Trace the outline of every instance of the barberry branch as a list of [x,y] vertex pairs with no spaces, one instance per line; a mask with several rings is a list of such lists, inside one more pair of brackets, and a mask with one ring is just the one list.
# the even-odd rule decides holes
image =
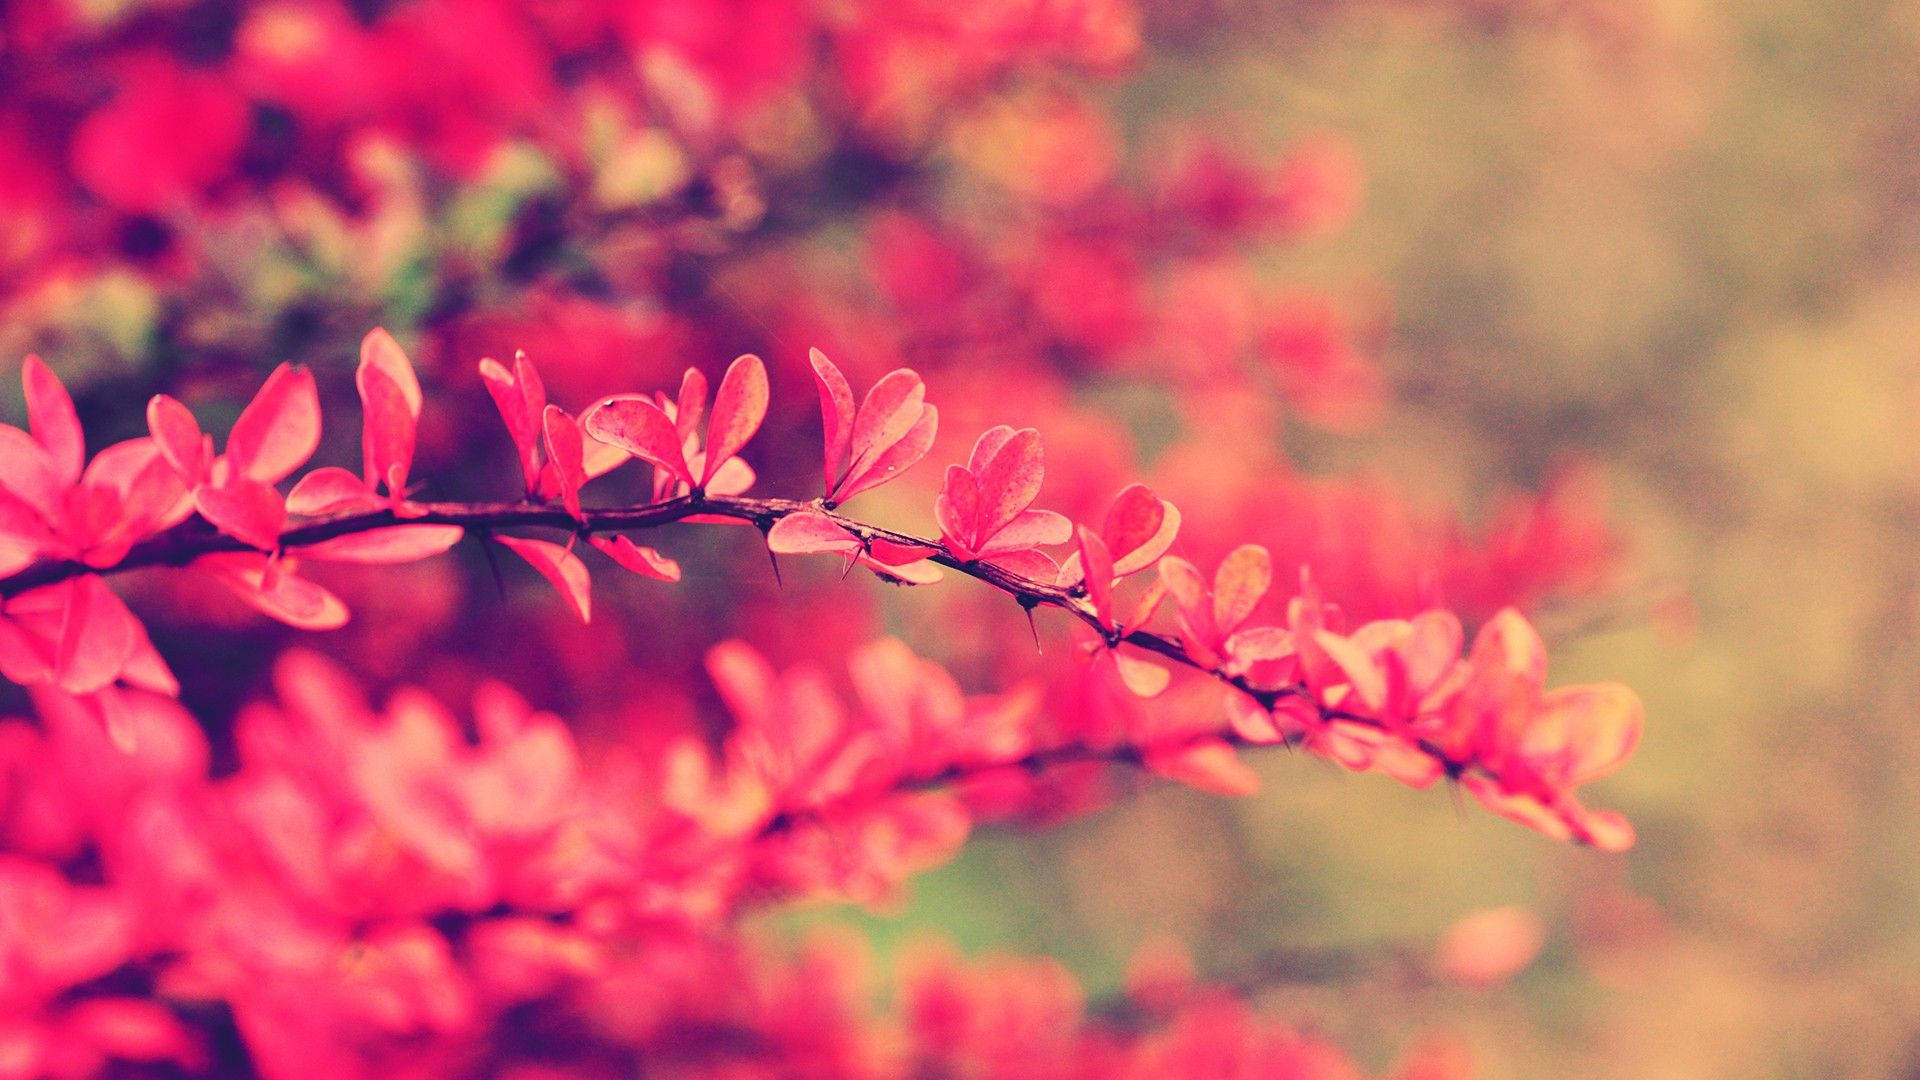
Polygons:
[[[527,501],[508,503],[407,503],[403,512],[385,508],[342,515],[289,528],[279,536],[279,550],[297,556],[301,548],[368,531],[406,525],[454,525],[484,537],[497,529],[552,528],[583,536],[652,529],[697,518],[727,518],[753,525],[764,534],[785,516],[801,513],[822,515],[867,544],[881,542],[925,551],[928,560],[982,582],[1008,595],[1026,610],[1044,606],[1062,610],[1089,626],[1113,647],[1125,644],[1208,675],[1270,709],[1288,697],[1312,703],[1323,722],[1342,722],[1379,729],[1387,727],[1379,718],[1330,707],[1299,685],[1263,687],[1198,659],[1177,639],[1143,629],[1107,627],[1081,589],[1032,580],[987,561],[959,558],[939,541],[867,523],[826,508],[825,502],[694,493],[666,500],[622,507],[583,508],[578,516],[562,505]],[[182,567],[205,555],[258,550],[194,518],[135,545],[116,563],[100,568],[69,560],[39,562],[0,580],[0,598],[89,574],[110,575],[142,568]],[[1150,753],[1177,751],[1181,746],[1093,745],[1072,743],[1041,749],[1011,761],[958,764],[928,775],[896,779],[888,790],[929,790],[949,786],[979,772],[1010,767],[1036,770],[1057,764],[1098,760],[1143,765]],[[1458,759],[1428,739],[1410,742],[1439,765],[1450,780],[1472,773],[1498,782],[1499,774],[1478,761]],[[1250,740],[1225,727],[1173,740],[1182,744],[1218,740],[1239,748],[1276,744]],[[1281,743],[1298,746],[1304,737],[1294,733]],[[792,824],[777,817],[769,829]]]

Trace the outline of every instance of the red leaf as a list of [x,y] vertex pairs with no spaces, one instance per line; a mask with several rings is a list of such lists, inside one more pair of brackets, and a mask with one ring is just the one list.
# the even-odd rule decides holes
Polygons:
[[266,484],[275,484],[306,462],[317,448],[321,433],[321,412],[314,378],[310,371],[283,363],[273,371],[237,420],[228,438],[226,455],[243,477]]
[[23,362],[22,379],[30,426],[35,440],[44,448],[58,475],[66,486],[78,480],[85,460],[84,436],[70,396],[56,376],[37,355],[28,355]]
[[587,435],[651,463],[677,479],[690,485],[693,481],[685,459],[680,438],[673,422],[651,401],[638,395],[623,395],[604,400],[586,411],[581,422]]
[[310,560],[378,564],[401,563],[415,561],[445,552],[463,537],[465,531],[458,525],[419,524],[383,527],[298,547],[301,558]]
[[706,460],[700,484],[705,485],[725,462],[739,452],[758,429],[764,419],[770,401],[770,390],[764,364],[755,356],[748,354],[737,358],[727,370],[716,393],[705,446]]
[[577,519],[582,517],[579,492],[586,479],[584,471],[584,449],[579,427],[573,417],[557,406],[548,404],[542,414],[548,457],[564,506]]
[[815,377],[820,400],[823,425],[824,457],[824,479],[828,499],[834,499],[837,482],[848,462],[856,411],[851,387],[841,372],[818,348],[809,350],[809,358]]
[[300,629],[321,630],[337,628],[348,620],[348,611],[340,600],[323,587],[295,575],[284,559],[276,566],[267,556],[254,553],[224,553],[202,557],[191,564],[191,568],[203,570],[232,590],[246,603],[268,616]]
[[379,498],[360,477],[343,468],[329,466],[314,470],[301,478],[287,496],[286,507],[289,512],[300,516],[313,517],[370,509],[379,505]]
[[151,398],[147,407],[147,422],[152,438],[166,460],[188,484],[196,485],[204,481],[213,456],[212,439],[202,432],[195,418],[185,405],[167,395],[159,394]]
[[194,489],[194,503],[201,515],[223,533],[264,551],[270,551],[278,547],[280,535],[284,528],[287,511],[282,497],[272,488],[262,483],[236,477],[221,487],[205,483]]
[[552,583],[583,623],[591,621],[590,574],[578,557],[561,545],[541,540],[500,536],[497,540],[521,556]]
[[629,538],[622,536],[610,538],[594,536],[588,538],[590,544],[624,568],[646,577],[669,582],[681,580],[681,572],[677,562],[648,547],[635,544]]

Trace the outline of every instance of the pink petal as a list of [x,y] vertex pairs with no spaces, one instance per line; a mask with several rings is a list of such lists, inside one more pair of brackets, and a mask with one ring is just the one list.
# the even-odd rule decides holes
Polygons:
[[706,464],[699,484],[705,485],[724,462],[733,457],[746,444],[761,425],[769,406],[770,390],[764,365],[758,358],[749,354],[737,358],[726,372],[716,393],[706,443]]
[[283,499],[272,487],[250,480],[235,478],[223,486],[201,485],[194,490],[194,503],[201,516],[222,532],[265,552],[278,548],[280,534],[284,529],[287,512]]
[[582,561],[562,545],[535,539],[498,536],[497,540],[521,556],[552,583],[583,623],[589,622],[591,610],[590,576]]
[[848,464],[855,414],[855,406],[851,387],[841,372],[818,348],[809,350],[809,358],[816,380],[823,422],[824,458],[824,473],[827,493],[831,498],[842,469]]
[[321,436],[321,411],[314,378],[310,371],[282,363],[271,374],[237,420],[227,442],[227,456],[243,477],[271,485],[286,477],[312,457]]
[[1248,544],[1237,548],[1228,554],[1216,572],[1213,591],[1213,620],[1220,633],[1230,633],[1248,618],[1270,589],[1272,581],[1271,559],[1266,549],[1258,545]]
[[651,401],[638,395],[625,395],[607,399],[590,408],[582,417],[582,425],[587,435],[651,463],[682,482],[691,484],[692,480],[674,423]]
[[624,568],[646,577],[669,582],[681,580],[681,572],[678,563],[649,547],[634,544],[627,536],[609,537],[592,536],[588,538],[590,544]]
[[375,564],[404,563],[429,557],[445,552],[464,536],[463,528],[456,525],[419,524],[383,527],[298,547],[300,558],[312,560]]
[[84,437],[73,403],[65,388],[47,365],[37,355],[28,355],[23,362],[22,379],[30,425],[35,440],[45,449],[58,477],[67,485],[74,483],[81,473],[85,458]]
[[772,552],[783,554],[834,553],[850,555],[863,549],[860,539],[838,523],[822,514],[806,512],[785,515],[767,533],[767,545]]
[[291,514],[314,517],[375,508],[381,502],[360,477],[343,468],[329,466],[317,469],[302,477],[287,496],[286,507]]

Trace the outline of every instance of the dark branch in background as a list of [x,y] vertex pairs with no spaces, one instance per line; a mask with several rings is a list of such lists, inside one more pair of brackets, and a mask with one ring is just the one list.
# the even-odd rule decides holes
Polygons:
[[[1178,640],[1138,628],[1115,635],[1107,630],[1080,590],[1034,581],[985,562],[959,560],[936,541],[864,523],[829,510],[819,501],[695,494],[660,502],[628,507],[585,509],[578,520],[560,506],[529,503],[412,503],[404,518],[389,508],[345,515],[291,528],[281,534],[281,549],[295,556],[303,546],[382,528],[413,524],[457,525],[481,535],[507,528],[554,528],[580,535],[652,529],[699,516],[732,518],[756,526],[763,534],[782,518],[800,511],[825,515],[869,545],[877,540],[924,550],[931,561],[985,583],[1009,595],[1024,609],[1046,606],[1068,612],[1114,644],[1125,644],[1209,675],[1269,708],[1290,696],[1314,700],[1303,686],[1261,687],[1195,660]],[[184,567],[205,554],[258,551],[194,518],[135,545],[119,563],[100,569],[69,560],[37,563],[0,580],[0,599],[88,574],[108,575],[141,568]],[[1149,753],[1217,738],[1237,747],[1265,746],[1225,729],[1177,738],[1164,746],[1062,744],[1008,762],[958,764],[926,776],[899,778],[887,790],[928,790],[947,786],[979,773],[1011,767],[1033,769],[1079,761],[1104,761],[1141,765]],[[1497,773],[1476,762],[1458,760],[1431,741],[1415,743],[1454,780],[1470,772],[1497,780]],[[1383,729],[1380,719],[1316,704],[1323,719]],[[770,822],[767,831],[776,833],[795,823],[785,815]],[[794,817],[814,816],[821,808],[792,811]]]

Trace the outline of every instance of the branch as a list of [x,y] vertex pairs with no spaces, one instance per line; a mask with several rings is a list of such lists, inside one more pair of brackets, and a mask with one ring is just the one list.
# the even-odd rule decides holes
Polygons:
[[[415,524],[454,525],[483,533],[504,528],[554,528],[580,535],[645,530],[696,518],[729,518],[754,525],[764,533],[786,515],[804,512],[824,515],[866,543],[878,540],[926,551],[929,560],[1004,592],[1026,608],[1053,607],[1076,617],[1114,645],[1125,644],[1208,675],[1270,709],[1287,697],[1313,698],[1303,686],[1262,687],[1196,660],[1178,640],[1139,628],[1113,635],[1078,589],[1031,580],[984,561],[957,559],[938,541],[861,522],[829,509],[820,501],[696,494],[627,507],[585,509],[577,519],[561,506],[530,503],[408,503],[405,516],[389,508],[343,515],[293,527],[280,534],[280,549],[295,555],[305,546],[383,528]],[[184,567],[206,554],[258,551],[194,518],[134,545],[119,562],[100,568],[69,560],[40,562],[0,580],[0,599],[88,574],[110,575],[142,568]],[[1013,761],[952,766],[935,774],[901,779],[892,786],[899,790],[924,790],[946,786],[976,772],[1007,767],[1037,769],[1073,761],[1102,760],[1140,764],[1151,747],[1127,746],[1096,747],[1075,743],[1037,751]],[[1497,774],[1477,762],[1457,760],[1436,744],[1423,739],[1414,745],[1438,762],[1451,780],[1470,772],[1498,780]],[[1315,702],[1324,721],[1339,721],[1385,729],[1379,718],[1338,710]],[[1265,746],[1224,730],[1193,735],[1185,740],[1220,739],[1239,747]]]

